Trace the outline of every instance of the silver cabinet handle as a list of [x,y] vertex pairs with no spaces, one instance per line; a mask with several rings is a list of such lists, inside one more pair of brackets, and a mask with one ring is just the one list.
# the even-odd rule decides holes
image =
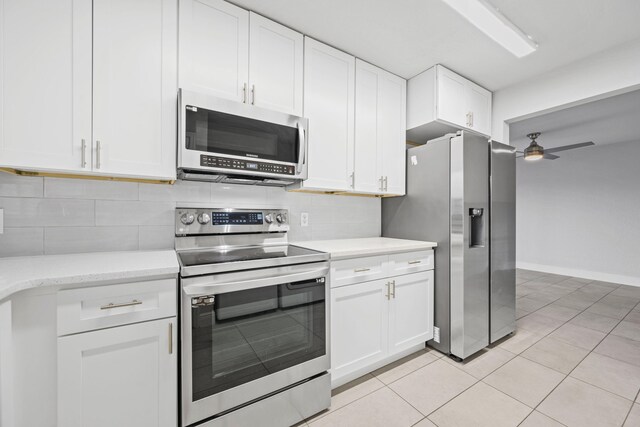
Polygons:
[[297,162],[296,167],[296,173],[302,173],[303,167],[306,163],[307,142],[306,137],[305,128],[299,122],[297,125],[298,132],[299,148],[298,164]]
[[470,112],[470,127],[473,127],[474,125],[474,113],[472,112]]
[[110,303],[106,305],[100,307],[102,311],[103,310],[118,308],[132,306],[139,305],[143,302],[136,299],[133,300],[133,301],[125,303]]
[[394,298],[394,300],[396,296],[395,293],[395,280],[393,280],[392,282],[391,280],[391,285],[392,291],[390,291],[390,296]]
[[246,81],[243,85],[243,101],[241,102],[246,103],[247,101],[247,84]]
[[172,354],[173,352],[173,323],[169,323],[168,336],[169,340],[168,344],[169,350],[169,354]]
[[390,288],[390,284],[391,286],[390,282],[388,282],[384,285],[387,287],[387,292],[385,296],[386,296],[387,300],[390,300],[390,294],[391,296]]
[[370,271],[370,268],[356,268],[358,269],[354,269],[354,271],[355,273],[362,272]]
[[350,182],[351,180],[350,187],[353,188],[354,188],[355,178],[354,179],[355,172],[352,172],[350,175]]
[[383,178],[381,175],[378,181],[379,181],[379,187],[380,191],[383,191]]
[[100,169],[101,165],[101,143],[98,139],[96,142],[96,169]]
[[387,191],[388,187],[388,178],[386,175],[384,178],[384,191]]
[[252,85],[251,92],[252,96],[252,100],[251,104],[254,105],[255,105],[255,85]]
[[85,139],[82,139],[81,142],[81,158],[82,156],[81,163],[81,167],[84,168],[85,168],[87,164],[86,159],[86,143]]
[[408,264],[420,264],[421,262],[421,260],[416,260],[412,261],[409,261]]

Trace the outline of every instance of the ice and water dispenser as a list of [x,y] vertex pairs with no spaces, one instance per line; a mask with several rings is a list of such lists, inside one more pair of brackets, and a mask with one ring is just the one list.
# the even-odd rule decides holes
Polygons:
[[485,246],[485,241],[486,233],[484,209],[482,208],[470,208],[469,211],[470,222],[469,245],[470,248],[479,248]]

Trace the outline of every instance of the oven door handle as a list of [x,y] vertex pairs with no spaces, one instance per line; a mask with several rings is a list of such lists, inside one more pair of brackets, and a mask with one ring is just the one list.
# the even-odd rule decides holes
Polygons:
[[323,267],[311,270],[289,274],[281,274],[276,276],[239,281],[217,282],[207,282],[190,284],[183,287],[183,292],[189,296],[193,296],[224,293],[252,289],[267,286],[277,285],[325,277],[329,272],[329,267]]
[[306,163],[306,139],[305,130],[303,126],[298,122],[297,124],[299,143],[300,144],[298,162],[296,166],[296,173],[298,174],[302,173],[302,168]]

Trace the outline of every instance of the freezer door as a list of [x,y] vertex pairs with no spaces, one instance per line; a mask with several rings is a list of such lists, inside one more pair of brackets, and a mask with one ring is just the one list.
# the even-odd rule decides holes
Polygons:
[[456,135],[451,134],[429,142],[425,145],[407,150],[407,162],[406,171],[407,175],[406,196],[400,197],[386,198],[382,200],[382,236],[387,237],[429,241],[435,241],[439,244],[435,250],[435,285],[434,325],[440,329],[440,341],[433,340],[429,341],[429,345],[444,353],[450,353],[450,336],[449,332],[450,312],[449,286],[450,260],[450,212],[449,182],[450,176],[450,139]]
[[515,204],[516,174],[515,147],[492,141],[491,148],[491,173],[490,246],[491,250],[490,259],[490,302],[491,312],[490,323],[491,333],[490,342],[494,342],[514,331],[516,326],[515,307]]
[[488,139],[462,132],[460,136],[451,139],[450,217],[451,229],[450,249],[451,255],[450,275],[451,325],[451,354],[464,359],[489,345],[489,157],[489,144]]

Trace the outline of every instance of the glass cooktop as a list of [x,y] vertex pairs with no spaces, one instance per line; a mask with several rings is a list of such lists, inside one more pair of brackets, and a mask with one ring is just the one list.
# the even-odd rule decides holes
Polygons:
[[284,245],[280,246],[261,246],[225,249],[202,249],[190,251],[182,251],[178,252],[182,267],[182,275],[192,275],[188,272],[206,274],[205,268],[210,267],[211,272],[238,270],[309,262],[321,261],[329,259],[329,254],[291,245]]

